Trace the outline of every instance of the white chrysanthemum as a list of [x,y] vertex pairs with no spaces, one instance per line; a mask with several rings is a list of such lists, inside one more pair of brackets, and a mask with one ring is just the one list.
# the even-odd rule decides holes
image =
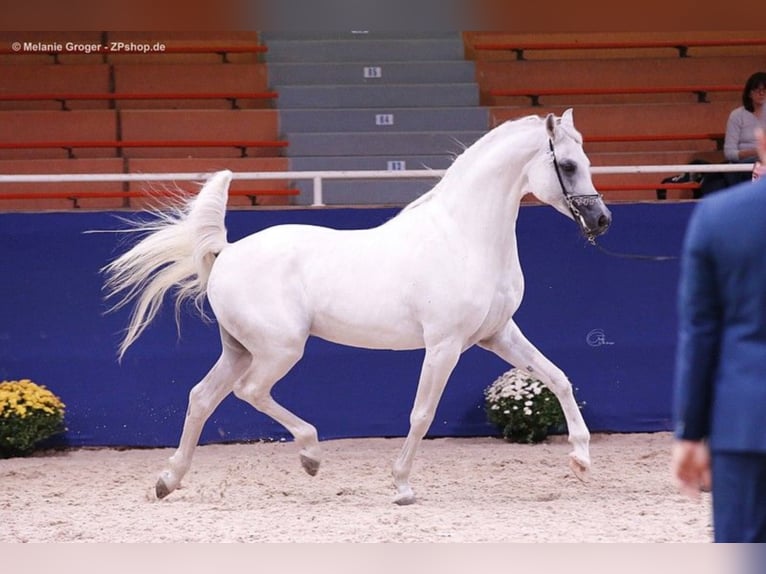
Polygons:
[[516,442],[537,442],[553,428],[559,429],[566,423],[556,398],[543,382],[527,371],[512,368],[493,382],[484,392],[486,399],[485,407],[490,421],[501,429],[506,439]]

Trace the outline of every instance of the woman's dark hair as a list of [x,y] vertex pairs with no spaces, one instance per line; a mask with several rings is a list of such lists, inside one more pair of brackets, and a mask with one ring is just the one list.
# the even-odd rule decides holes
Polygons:
[[756,72],[749,77],[744,87],[742,94],[742,101],[743,105],[748,111],[753,112],[754,108],[751,93],[752,89],[762,88],[766,88],[766,72]]

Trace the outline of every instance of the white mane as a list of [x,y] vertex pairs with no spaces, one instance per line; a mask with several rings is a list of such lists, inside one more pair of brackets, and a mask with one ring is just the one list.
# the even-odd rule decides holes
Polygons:
[[[527,132],[535,129],[542,128],[543,119],[535,115],[530,115],[514,120],[509,120],[497,126],[485,134],[456,157],[439,182],[430,190],[404,207],[401,213],[405,212],[424,204],[434,198],[459,171],[473,169],[481,169],[486,162],[488,158],[483,161],[481,156],[490,154],[494,145],[515,146],[519,145],[519,140],[525,139],[536,143],[536,139],[527,137]],[[504,138],[503,144],[499,144],[497,140]],[[503,147],[497,151],[503,151]]]

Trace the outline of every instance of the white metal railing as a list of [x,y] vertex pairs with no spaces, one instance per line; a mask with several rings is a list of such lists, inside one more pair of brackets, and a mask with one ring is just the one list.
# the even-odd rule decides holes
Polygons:
[[[313,206],[324,206],[322,186],[324,180],[341,179],[408,179],[441,178],[447,170],[420,169],[422,170],[356,170],[322,171],[246,172],[233,172],[233,180],[268,180],[281,179],[313,181]],[[213,172],[180,172],[178,173],[160,173],[54,174],[20,174],[12,175],[0,174],[0,183],[67,183],[78,182],[203,181]],[[592,174],[667,173],[743,172],[753,170],[753,164],[680,164],[676,165],[599,166],[591,167]]]

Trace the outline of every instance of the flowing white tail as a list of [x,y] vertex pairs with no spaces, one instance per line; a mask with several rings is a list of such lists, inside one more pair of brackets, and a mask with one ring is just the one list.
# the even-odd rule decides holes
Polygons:
[[124,337],[119,347],[120,358],[153,320],[160,308],[165,295],[171,288],[175,288],[176,317],[178,318],[182,302],[192,299],[201,315],[206,293],[207,282],[215,257],[227,246],[226,231],[224,223],[229,186],[232,176],[231,171],[220,171],[211,176],[196,196],[169,211],[156,211],[154,220],[136,225],[131,231],[142,233],[144,237],[128,251],[102,269],[107,277],[105,287],[108,298],[119,296],[119,300],[111,309],[119,309],[135,300],[135,305]]

